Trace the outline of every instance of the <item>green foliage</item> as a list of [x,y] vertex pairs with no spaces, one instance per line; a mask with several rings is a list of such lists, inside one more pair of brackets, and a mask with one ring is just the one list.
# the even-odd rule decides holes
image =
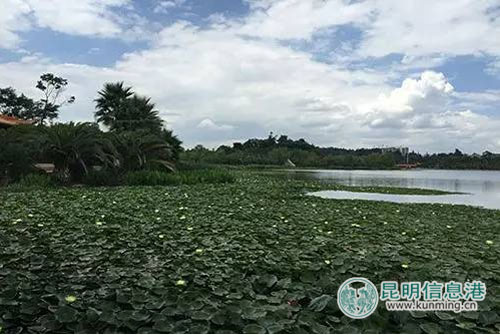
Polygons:
[[215,150],[209,150],[200,145],[182,154],[182,159],[196,163],[240,165],[261,165],[284,166],[288,159],[300,167],[335,168],[341,168],[390,169],[395,167],[396,163],[402,160],[399,153],[391,153],[383,154],[381,149],[364,149],[352,150],[337,148],[321,148],[308,143],[303,138],[295,141],[283,135],[278,138],[271,135],[266,139],[250,139],[243,143],[235,143],[230,147],[224,145]]
[[50,176],[45,174],[36,174],[32,173],[22,177],[20,180],[16,185],[17,187],[24,188],[47,188],[53,186],[53,183]]
[[116,149],[120,156],[120,168],[126,171],[134,171],[148,169],[159,169],[175,171],[174,160],[174,155],[170,143],[166,142],[158,135],[143,129],[141,130],[129,131],[111,134],[111,139]]
[[68,80],[50,73],[46,73],[41,75],[37,83],[36,88],[42,92],[43,97],[39,101],[35,101],[23,94],[19,95],[12,87],[4,88],[0,88],[0,114],[11,116],[26,120],[32,120],[35,124],[44,125],[47,120],[51,121],[57,118],[59,114],[59,109],[65,104],[73,104],[76,98],[73,96],[68,99],[62,100],[61,96],[68,84]]
[[127,185],[134,186],[158,186],[181,185],[206,184],[219,183],[232,183],[235,181],[235,177],[227,171],[220,169],[208,169],[204,170],[199,170],[185,171],[177,173],[168,173],[157,171],[140,171],[127,173],[125,180]]
[[[403,333],[442,331],[448,333],[497,333],[500,308],[499,247],[498,225],[500,221],[500,212],[472,207],[422,204],[399,204],[364,201],[335,201],[305,196],[304,192],[319,185],[315,182],[272,178],[245,173],[232,184],[202,184],[163,188],[142,187],[102,189],[82,188],[58,188],[21,193],[0,192],[0,262],[0,325],[5,333],[145,333],[156,332],[179,333]],[[350,277],[366,277],[376,284],[383,280],[408,281],[449,281],[482,280],[487,286],[486,300],[479,302],[479,313],[405,313],[387,312],[381,304],[374,314],[363,320],[353,320],[344,316],[336,306],[336,293],[340,284]]]
[[128,172],[125,177],[125,181],[126,185],[135,186],[159,186],[178,185],[180,184],[180,180],[175,174],[171,173],[167,173],[159,171],[153,171],[145,170],[143,171]]
[[100,170],[91,170],[84,176],[82,181],[84,185],[93,186],[119,186],[122,182],[122,176],[118,170],[109,168],[105,168]]
[[4,130],[0,129],[0,141],[1,145],[0,156],[0,185],[2,182],[15,182],[22,176],[35,171],[33,166],[40,150],[40,143],[37,139],[39,131],[36,127],[30,126],[19,126],[10,128]]
[[172,130],[164,129],[160,132],[160,139],[164,141],[169,144],[172,156],[173,161],[177,162],[179,160],[180,156],[180,155],[183,151],[182,145],[182,141],[175,135],[174,135]]
[[95,124],[87,123],[72,123],[65,124],[57,124],[43,129],[44,151],[45,155],[55,166],[55,174],[61,182],[78,181],[88,173],[91,165],[98,165],[106,167],[115,165],[117,155],[111,142],[102,136],[102,134]]
[[[21,126],[0,130],[0,142],[2,146],[0,153],[0,185],[17,181],[23,176],[34,171],[34,163],[54,163],[55,167],[53,178],[60,184],[67,184],[73,182],[81,182],[96,186],[111,186],[119,184],[121,180],[118,176],[130,171],[136,171],[150,169],[160,169],[164,171],[175,171],[175,152],[181,151],[180,142],[169,132],[157,134],[142,130],[132,132],[110,133],[104,133],[100,131],[96,124],[86,123],[69,123],[50,126]],[[175,148],[168,143],[165,134],[169,134],[174,142]],[[95,166],[103,172],[93,172]]]
[[61,102],[61,96],[68,84],[68,80],[64,78],[56,76],[51,73],[45,73],[40,76],[40,79],[37,83],[36,88],[42,92],[43,97],[40,101],[40,107],[36,114],[33,117],[39,125],[44,125],[46,120],[52,121],[58,117],[60,107],[65,104],[71,104],[75,102],[75,97],[73,96]]
[[38,114],[41,107],[40,103],[35,102],[34,100],[24,95],[25,94],[18,95],[14,88],[9,87],[7,88],[0,88],[0,114],[15,117],[21,119],[27,120],[32,119]]
[[[395,169],[396,165],[406,163],[407,159],[398,152],[389,152],[383,153],[381,149],[359,149],[355,150],[331,147],[319,147],[309,143],[303,139],[293,140],[284,135],[277,137],[271,135],[265,139],[250,139],[243,143],[234,143],[232,147],[223,145],[215,150],[209,150],[200,145],[183,153],[182,160],[197,163],[214,164],[284,166],[288,158],[299,167],[307,167],[337,169]],[[423,168],[444,169],[479,169],[500,170],[500,154],[494,154],[487,151],[480,155],[475,154],[469,155],[462,153],[457,149],[452,153],[443,153],[422,155],[411,151],[408,156],[408,162],[416,164]]]
[[2,181],[6,182],[18,180],[21,176],[31,172],[34,168],[32,166],[33,162],[29,154],[25,150],[25,149],[21,143],[8,143],[2,142],[3,147],[0,153],[0,182]]
[[[110,186],[118,184],[120,180],[115,174],[123,174],[129,171],[152,170],[160,170],[175,171],[175,165],[182,151],[181,142],[170,130],[163,128],[163,122],[150,98],[142,97],[133,93],[131,88],[124,87],[123,83],[106,84],[96,101],[97,105],[96,119],[111,129],[110,133],[103,133],[96,124],[86,123],[78,123],[58,124],[45,127],[46,121],[51,121],[57,117],[61,105],[75,102],[74,96],[62,102],[62,94],[69,83],[66,79],[47,73],[42,75],[36,86],[43,94],[43,98],[37,103],[23,95],[18,95],[13,88],[0,89],[0,113],[26,119],[32,119],[40,127],[15,127],[5,130],[0,130],[0,142],[2,146],[0,153],[0,184],[7,184],[17,181],[20,177],[33,171],[33,166],[37,163],[53,163],[56,167],[52,178],[61,184],[76,182],[84,182],[90,185]],[[94,167],[107,172],[92,173]]]
[[146,129],[157,134],[162,130],[163,123],[156,108],[154,103],[152,103],[150,98],[140,96],[134,93],[131,87],[125,87],[122,81],[117,83],[106,83],[103,90],[98,92],[99,96],[96,100],[96,110],[95,115],[97,122],[104,124],[111,130],[122,131],[134,131],[140,129]]
[[500,155],[486,151],[480,155],[475,154],[471,155],[463,154],[457,148],[454,153],[440,153],[422,156],[415,153],[413,159],[421,162],[423,168],[444,169],[467,169],[490,170],[500,170]]

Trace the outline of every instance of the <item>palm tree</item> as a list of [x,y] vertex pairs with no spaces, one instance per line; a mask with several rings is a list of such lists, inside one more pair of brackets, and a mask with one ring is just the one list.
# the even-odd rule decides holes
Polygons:
[[96,100],[96,114],[95,112],[96,121],[105,125],[111,130],[127,131],[131,131],[139,129],[149,129],[150,131],[159,132],[162,128],[163,122],[159,116],[154,103],[152,103],[150,98],[144,97],[134,94],[131,87],[125,87],[122,81],[117,83],[107,83],[102,91],[98,92],[99,96]]
[[172,130],[166,129],[162,129],[160,136],[164,141],[170,144],[172,153],[172,158],[174,161],[178,161],[180,157],[181,152],[183,152],[182,143],[182,141],[175,135],[174,135]]
[[99,96],[95,101],[96,103],[96,108],[95,117],[97,122],[105,125],[111,128],[114,126],[117,116],[123,108],[126,101],[134,94],[131,87],[124,87],[124,82],[119,82],[117,83],[107,83],[104,85],[104,89],[98,92]]
[[171,145],[155,134],[144,129],[136,131],[128,131],[111,134],[114,145],[119,153],[120,157],[120,167],[126,171],[132,171],[137,170],[163,168],[175,172],[174,157]]
[[118,155],[111,142],[103,137],[97,125],[90,123],[71,123],[65,124],[58,124],[45,128],[43,131],[44,151],[47,158],[51,160],[55,166],[55,172],[60,179],[65,182],[78,179],[87,174],[91,165],[111,166],[115,165]]

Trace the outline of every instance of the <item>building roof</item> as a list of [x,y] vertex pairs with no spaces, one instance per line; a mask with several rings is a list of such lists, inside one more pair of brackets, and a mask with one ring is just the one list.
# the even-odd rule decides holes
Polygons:
[[23,120],[15,117],[3,115],[0,114],[0,125],[16,126],[19,125],[29,125],[33,123],[32,121],[28,120]]

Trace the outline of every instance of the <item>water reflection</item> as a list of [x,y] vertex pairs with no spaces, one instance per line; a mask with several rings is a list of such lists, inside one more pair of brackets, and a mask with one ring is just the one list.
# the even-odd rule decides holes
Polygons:
[[430,196],[410,196],[328,191],[314,193],[321,196],[342,199],[359,199],[401,202],[448,203],[470,205],[496,209],[500,209],[500,171],[444,170],[422,170],[385,171],[375,170],[377,171],[355,170],[350,171],[342,170],[286,170],[287,174],[296,178],[305,179],[317,179],[327,181],[332,181],[349,186],[383,186],[413,188],[435,189],[452,192],[469,193],[458,195]]

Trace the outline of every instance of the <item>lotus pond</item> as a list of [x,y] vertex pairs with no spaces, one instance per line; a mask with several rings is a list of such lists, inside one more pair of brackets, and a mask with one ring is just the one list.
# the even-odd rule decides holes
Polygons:
[[[286,179],[235,171],[239,176],[234,184],[205,184],[165,187],[65,188],[0,193],[0,330],[6,333],[28,332],[43,333],[103,332],[176,333],[235,332],[239,333],[420,332],[485,332],[496,333],[500,332],[500,211],[461,206],[430,204],[401,204],[355,200],[333,200],[307,196],[306,192],[328,188],[324,183]],[[344,280],[356,276],[366,277],[377,284],[384,280],[407,281],[450,281],[483,280],[488,289],[485,301],[479,303],[480,312],[458,313],[425,313],[389,312],[380,304],[376,312],[365,320],[348,319],[339,311],[335,298],[338,287]]]

